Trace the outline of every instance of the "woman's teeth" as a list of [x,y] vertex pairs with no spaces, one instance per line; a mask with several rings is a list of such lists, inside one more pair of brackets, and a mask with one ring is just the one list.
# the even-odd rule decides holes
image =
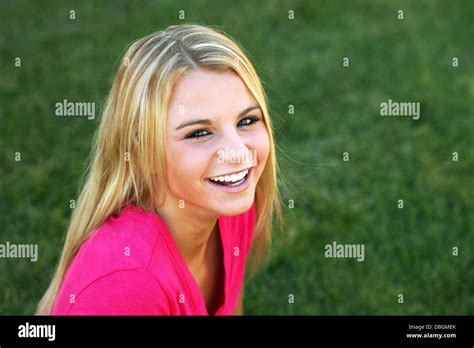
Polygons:
[[214,177],[209,179],[213,182],[218,183],[226,185],[240,182],[248,173],[248,170],[244,170],[244,171],[234,174],[222,176]]

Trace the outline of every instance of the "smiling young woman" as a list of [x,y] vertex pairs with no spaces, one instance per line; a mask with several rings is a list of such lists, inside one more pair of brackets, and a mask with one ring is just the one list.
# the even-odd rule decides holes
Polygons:
[[92,162],[72,217],[60,261],[50,285],[38,307],[37,314],[68,315],[220,315],[241,314],[244,275],[250,250],[256,266],[262,261],[271,238],[272,216],[280,213],[277,185],[277,163],[271,125],[264,90],[252,64],[237,43],[216,29],[198,25],[175,25],[134,42],[123,57],[106,104],[95,140]]

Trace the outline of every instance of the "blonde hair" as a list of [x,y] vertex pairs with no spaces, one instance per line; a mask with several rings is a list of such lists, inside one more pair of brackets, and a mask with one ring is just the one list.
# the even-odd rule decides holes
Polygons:
[[[60,289],[66,270],[85,239],[112,214],[117,214],[127,203],[133,203],[146,210],[156,211],[164,199],[164,184],[168,180],[165,168],[165,133],[167,109],[173,87],[177,79],[183,72],[200,67],[215,69],[231,69],[237,73],[258,102],[262,110],[270,141],[270,150],[266,165],[256,189],[255,203],[256,207],[256,225],[252,250],[253,270],[263,261],[271,241],[272,219],[275,213],[279,217],[281,212],[277,183],[277,163],[271,124],[267,104],[267,99],[260,80],[252,64],[240,46],[232,39],[217,29],[194,24],[173,25],[166,29],[144,37],[131,44],[121,61],[103,111],[99,127],[94,139],[91,162],[86,173],[85,180],[70,222],[60,260],[50,284],[38,305],[37,314],[49,314]],[[129,157],[129,161],[124,160],[125,155]]]

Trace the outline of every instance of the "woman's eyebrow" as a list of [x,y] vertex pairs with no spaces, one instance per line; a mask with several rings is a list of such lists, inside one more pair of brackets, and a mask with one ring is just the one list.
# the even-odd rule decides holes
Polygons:
[[[179,130],[185,127],[186,127],[198,124],[207,125],[211,125],[212,121],[209,119],[196,119],[192,120],[186,121],[180,124],[175,130]],[[253,105],[248,107],[239,113],[237,117],[238,118],[255,109],[260,109],[260,105]]]

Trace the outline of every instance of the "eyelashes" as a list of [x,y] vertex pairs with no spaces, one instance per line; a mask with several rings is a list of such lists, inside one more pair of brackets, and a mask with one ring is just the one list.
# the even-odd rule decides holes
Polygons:
[[237,126],[249,126],[254,124],[260,120],[260,118],[256,116],[251,116],[244,118],[241,120],[239,122]]
[[194,138],[201,138],[206,136],[210,134],[212,134],[206,130],[197,130],[199,131],[194,132],[187,136],[186,137],[187,139]]
[[[260,121],[260,118],[256,116],[250,116],[242,119],[238,122],[237,126],[238,128],[247,127],[251,126]],[[205,137],[212,134],[212,133],[205,129],[200,129],[189,134],[184,138],[189,139],[196,139]]]

